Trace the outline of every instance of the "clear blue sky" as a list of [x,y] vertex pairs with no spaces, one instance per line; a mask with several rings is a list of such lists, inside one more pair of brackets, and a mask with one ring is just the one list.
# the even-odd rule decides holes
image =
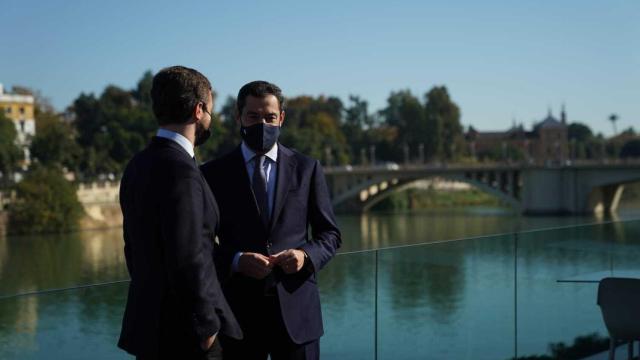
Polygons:
[[619,113],[618,129],[640,126],[640,1],[592,0],[550,1],[460,1],[456,2],[348,0],[299,1],[103,1],[83,0],[51,1],[5,0],[0,7],[0,82],[7,86],[24,85],[41,91],[61,111],[82,92],[100,93],[108,83],[131,89],[146,69],[156,71],[165,66],[181,64],[197,68],[211,79],[221,98],[236,94],[240,86],[251,80],[262,79],[278,83],[287,95],[336,95],[346,101],[349,94],[357,94],[369,101],[371,110],[382,109],[391,90],[409,89],[421,97],[431,86],[444,84],[461,108],[463,124],[486,130],[507,129],[514,118],[528,126],[545,116],[550,106],[556,116],[562,103],[566,104],[569,120],[585,122],[597,131],[612,134],[611,124],[606,120],[611,112]]

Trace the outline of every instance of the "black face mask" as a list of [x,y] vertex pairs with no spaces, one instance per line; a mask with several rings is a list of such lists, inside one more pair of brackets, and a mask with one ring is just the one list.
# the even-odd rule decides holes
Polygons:
[[208,140],[211,135],[211,133],[210,129],[205,129],[203,125],[199,122],[197,122],[196,125],[195,139],[194,146],[199,146],[203,144]]
[[265,153],[271,149],[274,146],[278,139],[280,131],[280,126],[275,126],[267,125],[263,123],[259,123],[248,127],[241,126],[241,137],[248,146],[257,153]]

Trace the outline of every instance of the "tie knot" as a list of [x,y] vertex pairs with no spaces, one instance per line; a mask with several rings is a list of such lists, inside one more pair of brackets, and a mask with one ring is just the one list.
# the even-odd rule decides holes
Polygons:
[[254,157],[254,162],[255,160],[254,166],[256,167],[260,166],[261,168],[264,164],[265,160],[265,155],[261,155],[257,154]]

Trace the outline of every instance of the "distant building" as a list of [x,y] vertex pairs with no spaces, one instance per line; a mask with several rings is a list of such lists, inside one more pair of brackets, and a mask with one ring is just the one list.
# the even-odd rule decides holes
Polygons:
[[515,123],[511,129],[501,132],[481,132],[472,128],[464,135],[470,147],[471,155],[479,159],[514,160],[518,158],[533,164],[562,164],[569,158],[568,129],[565,110],[563,105],[560,119],[556,119],[549,110],[547,117],[536,123],[531,131],[526,131],[522,125],[516,126]]
[[35,134],[35,99],[33,95],[25,91],[11,93],[5,92],[2,84],[0,84],[0,110],[4,113],[5,117],[13,121],[17,131],[17,144],[23,149],[25,161],[23,165],[26,167],[30,162],[29,146],[32,138]]

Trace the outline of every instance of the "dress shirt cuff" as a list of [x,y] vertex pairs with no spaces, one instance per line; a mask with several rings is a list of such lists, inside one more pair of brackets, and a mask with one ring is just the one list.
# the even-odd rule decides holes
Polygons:
[[232,263],[232,272],[238,272],[239,270],[239,264],[240,256],[244,253],[240,252],[237,252],[234,257]]

